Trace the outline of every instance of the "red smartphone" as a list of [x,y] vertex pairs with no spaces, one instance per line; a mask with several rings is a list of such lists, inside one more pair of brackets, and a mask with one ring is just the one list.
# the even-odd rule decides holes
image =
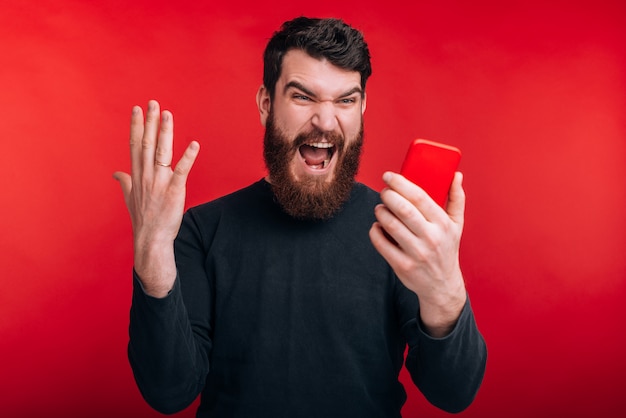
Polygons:
[[423,139],[416,139],[411,144],[401,168],[401,174],[408,179],[419,186],[427,192],[431,198],[443,208],[445,208],[447,201],[450,187],[461,158],[461,153],[458,148],[448,145]]

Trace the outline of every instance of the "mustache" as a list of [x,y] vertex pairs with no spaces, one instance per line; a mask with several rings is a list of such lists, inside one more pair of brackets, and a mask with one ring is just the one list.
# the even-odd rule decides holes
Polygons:
[[302,145],[313,142],[321,142],[323,139],[333,144],[338,149],[342,149],[345,143],[345,139],[343,135],[339,133],[329,132],[325,132],[315,128],[308,132],[297,135],[292,144],[292,148],[295,150],[300,148]]

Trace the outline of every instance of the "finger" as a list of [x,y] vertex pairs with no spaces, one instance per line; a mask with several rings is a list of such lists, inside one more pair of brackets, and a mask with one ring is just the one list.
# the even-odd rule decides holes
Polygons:
[[188,175],[196,159],[200,149],[199,143],[193,140],[186,149],[181,158],[177,164],[174,170],[172,181],[172,186],[179,188],[184,188],[185,186]]
[[119,182],[121,186],[125,201],[128,207],[129,198],[132,188],[132,184],[131,177],[129,174],[122,172],[115,172],[112,177]]
[[464,190],[462,186],[463,178],[463,174],[460,172],[456,172],[450,189],[447,208],[447,212],[450,218],[456,223],[462,225],[464,221],[465,203],[466,198]]
[[432,222],[440,219],[444,213],[441,207],[420,187],[399,174],[391,172],[386,172],[383,176],[383,180],[389,188],[395,191],[409,201],[424,217],[428,221]]
[[[415,204],[396,191],[388,187],[382,190],[380,195],[384,210],[380,209],[376,212],[384,217],[378,219],[383,223],[383,227],[398,241],[400,237],[394,235],[396,230],[408,229],[412,235],[422,236],[429,226],[429,222],[415,205]],[[389,211],[389,215],[385,217],[385,211]],[[391,225],[386,225],[388,221]],[[402,225],[396,225],[397,222]],[[422,192],[420,189],[416,191]]]
[[[166,168],[165,166],[171,165],[172,160],[173,138],[173,115],[168,111],[163,111],[161,115],[161,120],[155,154],[155,163],[157,167]],[[170,170],[161,169],[157,172],[165,173],[170,172]]]
[[[406,250],[415,245],[416,240],[425,235],[428,224],[423,218],[419,219],[421,216],[414,207],[413,210],[416,214],[417,219],[409,218],[401,218],[384,204],[380,204],[375,207],[375,217],[390,241],[394,241],[395,245]],[[409,207],[411,203],[406,202]]]
[[144,130],[142,138],[142,167],[143,175],[151,176],[154,171],[156,141],[160,116],[159,104],[154,100],[149,100],[148,107],[146,113]]
[[134,106],[131,113],[130,136],[131,171],[132,177],[136,178],[141,173],[142,161],[142,140],[144,128],[143,125],[143,113],[141,107],[137,106]]
[[390,265],[395,270],[406,258],[406,256],[400,247],[399,247],[388,238],[387,232],[379,222],[375,222],[370,229],[369,236],[373,246]]

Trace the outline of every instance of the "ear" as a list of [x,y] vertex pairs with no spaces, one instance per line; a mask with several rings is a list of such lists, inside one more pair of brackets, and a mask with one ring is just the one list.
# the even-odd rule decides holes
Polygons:
[[256,98],[257,105],[260,115],[260,120],[261,123],[265,128],[267,119],[268,118],[271,106],[271,101],[270,97],[269,92],[265,86],[261,85],[257,93]]

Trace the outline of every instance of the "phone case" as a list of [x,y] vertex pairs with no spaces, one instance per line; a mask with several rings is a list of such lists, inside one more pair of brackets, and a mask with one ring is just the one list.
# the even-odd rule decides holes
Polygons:
[[423,139],[416,139],[411,144],[401,168],[401,174],[408,179],[419,186],[427,192],[431,198],[443,208],[445,208],[447,201],[450,187],[461,158],[461,152],[458,148],[448,145]]

